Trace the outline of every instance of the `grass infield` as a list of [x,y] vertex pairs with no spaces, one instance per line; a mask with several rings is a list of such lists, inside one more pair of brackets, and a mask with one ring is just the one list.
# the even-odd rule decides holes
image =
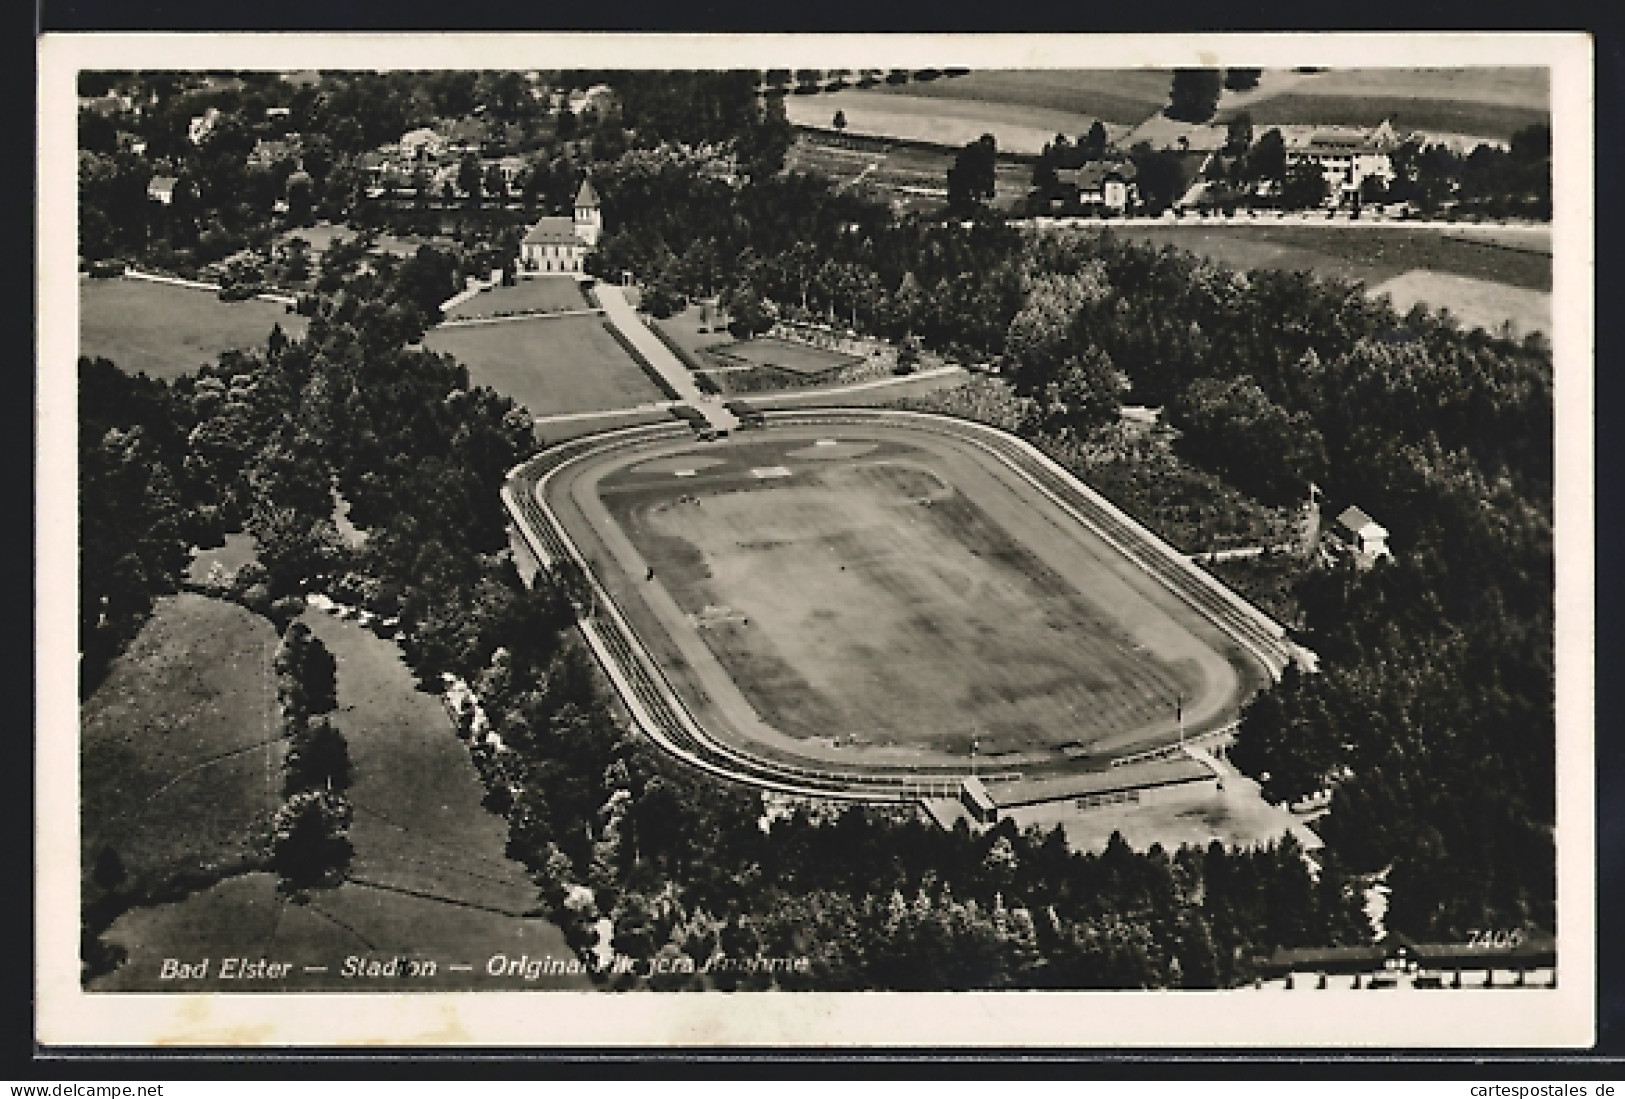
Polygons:
[[965,758],[974,740],[988,763],[1086,769],[1174,734],[1179,700],[1189,732],[1223,721],[1261,676],[1215,627],[1089,531],[1065,516],[998,462],[955,440],[912,440],[906,432],[841,431],[799,428],[711,448],[678,444],[584,463],[550,485],[548,498],[681,696],[712,733],[771,757],[846,763],[936,764]]

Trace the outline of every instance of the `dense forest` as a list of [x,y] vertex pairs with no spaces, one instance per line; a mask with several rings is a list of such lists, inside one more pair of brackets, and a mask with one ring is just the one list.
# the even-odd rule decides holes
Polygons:
[[[1314,482],[1331,502],[1357,502],[1392,530],[1393,563],[1303,565],[1291,581],[1320,673],[1295,675],[1248,707],[1233,758],[1277,800],[1335,788],[1314,869],[1290,841],[1267,849],[1068,853],[1060,833],[941,831],[888,811],[776,802],[690,774],[628,731],[570,629],[573,611],[560,582],[521,583],[508,551],[499,490],[505,471],[537,447],[527,412],[469,380],[454,360],[413,346],[458,273],[445,250],[427,246],[403,262],[338,251],[323,258],[304,340],[274,334],[263,351],[233,354],[170,385],[122,375],[108,363],[81,363],[82,626],[87,682],[177,580],[191,546],[245,528],[259,550],[251,597],[274,609],[320,589],[402,621],[409,661],[427,686],[449,671],[472,683],[508,751],[471,747],[518,858],[578,949],[591,946],[598,917],[612,920],[614,948],[632,957],[795,954],[814,960],[810,970],[747,979],[816,988],[1212,986],[1248,980],[1252,958],[1277,946],[1341,943],[1368,937],[1360,891],[1376,875],[1393,889],[1388,926],[1423,938],[1553,922],[1551,354],[1539,340],[1516,344],[1418,311],[1402,316],[1346,285],[1294,274],[1234,272],[1187,255],[1093,235],[1028,237],[988,215],[951,223],[896,218],[810,176],[761,170],[730,179],[701,170],[683,146],[727,134],[730,109],[673,117],[647,89],[627,95],[623,111],[649,111],[631,146],[593,170],[610,229],[596,262],[679,296],[719,295],[732,316],[817,315],[1000,368],[1009,382],[997,414],[1136,512],[1170,493],[1191,502],[1147,521],[1211,538],[1215,511],[1277,516]],[[1117,412],[1124,400],[1160,406],[1174,433],[1153,444],[1126,439]],[[332,528],[335,490],[368,538],[350,550]]]

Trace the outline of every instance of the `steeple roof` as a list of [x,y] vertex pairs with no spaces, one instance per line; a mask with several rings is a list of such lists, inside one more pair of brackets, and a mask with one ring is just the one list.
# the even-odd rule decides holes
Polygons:
[[584,178],[576,196],[574,204],[577,208],[586,207],[596,207],[600,205],[599,199],[591,183],[590,178]]

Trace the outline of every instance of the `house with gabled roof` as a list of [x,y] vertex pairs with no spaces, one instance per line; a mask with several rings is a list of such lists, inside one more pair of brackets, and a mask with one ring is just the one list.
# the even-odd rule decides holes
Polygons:
[[1389,532],[1358,507],[1352,505],[1337,516],[1336,528],[1342,540],[1355,556],[1356,562],[1363,567],[1368,567],[1381,557],[1392,558],[1387,542]]
[[147,190],[148,198],[166,206],[172,205],[179,179],[172,176],[152,176],[148,183]]
[[1075,201],[1082,206],[1121,213],[1137,201],[1137,169],[1130,162],[1090,161],[1076,168],[1057,169],[1056,175],[1062,194],[1063,201]]

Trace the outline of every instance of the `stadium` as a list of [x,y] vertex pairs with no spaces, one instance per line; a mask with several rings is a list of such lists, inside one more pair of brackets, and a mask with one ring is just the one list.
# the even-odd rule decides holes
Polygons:
[[992,427],[937,414],[843,408],[768,413],[754,429],[704,442],[680,422],[599,433],[551,448],[513,470],[503,491],[521,564],[571,578],[583,635],[636,725],[666,751],[715,776],[789,794],[875,802],[964,801],[983,822],[1003,808],[1065,799],[1138,801],[1146,791],[1212,777],[1187,746],[1224,739],[1247,698],[1279,676],[1298,651],[1278,626],[1021,439]]

